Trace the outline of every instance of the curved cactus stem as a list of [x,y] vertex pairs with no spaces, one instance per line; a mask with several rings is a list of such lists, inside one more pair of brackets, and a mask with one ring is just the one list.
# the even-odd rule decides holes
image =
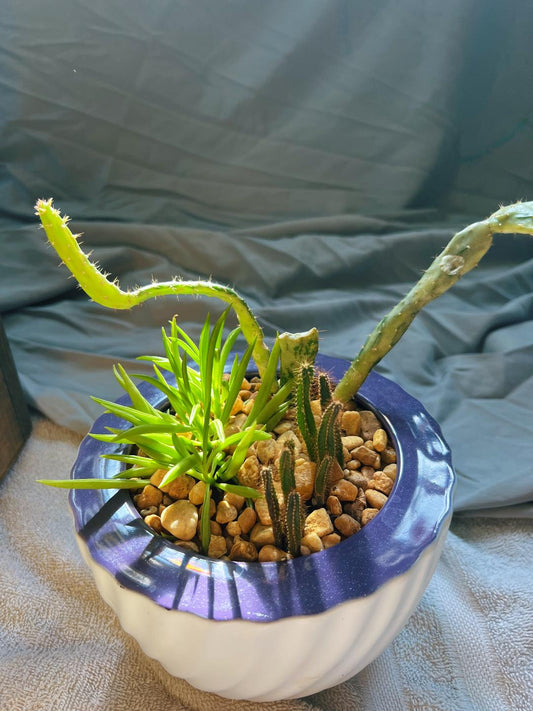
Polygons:
[[471,225],[456,234],[440,255],[438,255],[416,285],[411,290],[380,322],[372,332],[334,391],[333,397],[343,402],[348,402],[357,392],[371,370],[391,349],[399,340],[420,310],[431,301],[444,293],[465,274],[476,266],[492,245],[492,236],[496,233],[520,233],[533,234],[533,202],[511,204],[502,208],[485,220]]
[[71,232],[68,226],[69,217],[63,216],[53,207],[52,199],[46,200],[37,200],[35,208],[49,241],[82,288],[95,302],[112,309],[129,309],[153,297],[172,295],[200,295],[218,298],[231,306],[234,310],[238,319],[244,336],[249,344],[254,342],[253,357],[260,373],[264,372],[268,360],[269,352],[265,344],[262,330],[247,304],[232,288],[208,281],[183,281],[176,279],[169,282],[155,283],[126,291],[121,290],[117,281],[111,282],[89,259],[79,246],[76,235]]

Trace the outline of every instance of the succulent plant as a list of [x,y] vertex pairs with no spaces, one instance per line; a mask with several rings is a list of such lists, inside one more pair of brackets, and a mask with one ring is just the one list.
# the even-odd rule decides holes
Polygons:
[[[117,282],[108,279],[80,248],[77,238],[51,200],[39,200],[35,208],[49,241],[90,298],[112,309],[129,309],[154,296],[194,294],[218,298],[234,310],[240,325],[222,341],[227,309],[211,329],[208,316],[196,345],[174,320],[168,334],[163,330],[164,357],[144,356],[153,364],[154,376],[136,376],[160,389],[168,399],[170,411],[156,411],[145,399],[121,366],[116,366],[115,377],[131,398],[131,407],[96,399],[106,409],[131,423],[129,430],[114,429],[99,438],[107,441],[137,445],[139,452],[109,456],[130,466],[114,479],[42,481],[50,485],[76,487],[141,488],[158,469],[166,469],[162,487],[186,473],[205,483],[204,505],[200,528],[202,547],[207,552],[210,535],[208,508],[212,488],[254,499],[262,494],[258,490],[238,483],[236,478],[250,445],[271,436],[269,432],[295,403],[298,428],[316,470],[313,505],[323,507],[330,482],[344,464],[339,421],[341,410],[355,395],[371,370],[396,344],[420,310],[476,266],[491,246],[493,233],[533,233],[533,201],[503,207],[485,220],[472,224],[456,234],[408,294],[376,326],[335,388],[324,373],[315,374],[313,365],[318,349],[318,331],[314,328],[304,333],[278,335],[271,349],[267,349],[261,327],[243,298],[230,288],[210,281],[183,281],[178,278],[123,291]],[[261,480],[273,526],[276,545],[298,556],[304,526],[305,505],[295,483],[295,458],[289,444],[281,453],[279,467],[283,501],[278,500],[271,466],[261,469]],[[253,357],[262,382],[245,423],[238,432],[227,434],[225,430],[246,370]],[[225,367],[240,332],[249,344],[243,356],[235,356],[228,377],[223,376]]]

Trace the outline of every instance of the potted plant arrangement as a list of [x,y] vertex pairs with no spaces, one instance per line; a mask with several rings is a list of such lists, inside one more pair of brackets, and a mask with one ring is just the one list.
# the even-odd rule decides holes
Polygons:
[[[351,364],[318,354],[318,331],[278,335],[271,349],[266,346],[261,328],[246,303],[233,289],[212,282],[174,280],[124,291],[91,263],[51,200],[39,200],[35,209],[50,242],[87,294],[97,302],[112,309],[128,309],[156,296],[200,294],[221,299],[229,305],[213,325],[208,315],[197,344],[173,321],[162,333],[164,356],[141,356],[153,365],[153,376],[139,375],[137,385],[119,364],[114,375],[127,394],[117,402],[97,399],[105,410],[83,442],[69,481],[40,480],[49,485],[69,487],[78,543],[103,597],[117,613],[124,629],[171,673],[202,689],[230,697],[263,701],[307,695],[344,681],[374,659],[402,628],[423,593],[436,566],[451,517],[454,476],[447,447],[437,425],[420,404],[395,384],[371,370],[400,338],[419,311],[476,265],[491,246],[493,233],[533,233],[533,202],[511,205],[457,233],[409,293],[376,327]],[[223,337],[228,310],[234,310],[240,326]],[[248,344],[242,355],[232,350],[241,333]]]

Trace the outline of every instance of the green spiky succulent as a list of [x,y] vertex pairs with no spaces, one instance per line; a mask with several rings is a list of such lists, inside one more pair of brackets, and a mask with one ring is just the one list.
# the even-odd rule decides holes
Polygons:
[[[226,310],[211,329],[208,315],[197,344],[172,320],[169,334],[163,329],[162,334],[165,357],[145,356],[140,358],[152,362],[154,376],[138,375],[132,376],[151,384],[162,393],[168,402],[168,408],[156,409],[146,399],[122,366],[117,365],[114,370],[116,379],[130,398],[131,404],[125,405],[98,398],[92,398],[107,411],[130,423],[129,429],[107,427],[109,433],[90,435],[101,441],[135,446],[139,453],[109,454],[102,456],[125,463],[129,467],[111,479],[38,480],[51,486],[71,488],[87,488],[140,489],[147,485],[156,471],[165,469],[166,473],[159,485],[161,489],[185,474],[205,483],[206,502],[213,488],[250,499],[258,498],[261,494],[257,489],[239,484],[235,479],[252,443],[272,437],[269,431],[285,414],[289,405],[287,398],[290,384],[278,389],[279,346],[275,344],[269,356],[260,386],[246,419],[238,431],[228,433],[232,412],[248,368],[253,348],[251,343],[242,356],[235,355],[229,372],[224,371],[241,328],[235,328],[223,342],[223,330],[228,310]],[[209,506],[203,506],[201,523],[202,547],[207,550],[209,543]]]

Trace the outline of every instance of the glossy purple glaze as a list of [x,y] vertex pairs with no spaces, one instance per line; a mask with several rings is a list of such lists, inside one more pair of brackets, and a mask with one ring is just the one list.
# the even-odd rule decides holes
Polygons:
[[[395,486],[384,509],[356,535],[328,550],[282,563],[247,563],[219,561],[181,550],[150,531],[138,514],[127,491],[97,490],[71,490],[70,497],[76,529],[87,545],[93,559],[106,568],[122,586],[145,595],[163,607],[190,612],[205,618],[221,620],[241,619],[264,622],[297,615],[317,614],[345,601],[370,594],[388,580],[408,570],[424,549],[432,543],[451,511],[454,477],[449,450],[436,423],[416,400],[391,381],[372,372],[357,396],[364,404],[377,411],[394,442],[398,456],[398,474]],[[111,477],[122,468],[123,464],[100,458],[100,454],[120,451],[121,446],[102,443],[87,436],[82,442],[72,473],[72,478]],[[319,355],[317,364],[339,380],[349,364],[343,360]],[[107,426],[124,427],[129,424],[107,413],[96,420],[92,433],[103,433]],[[164,403],[161,393],[143,384],[142,391],[156,406]]]

